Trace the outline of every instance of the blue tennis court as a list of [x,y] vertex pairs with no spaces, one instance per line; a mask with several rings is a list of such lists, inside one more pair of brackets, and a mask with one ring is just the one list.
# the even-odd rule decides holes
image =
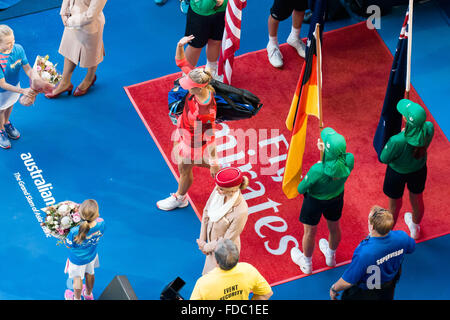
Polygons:
[[[203,268],[204,258],[195,241],[200,231],[200,222],[190,206],[173,212],[164,212],[157,209],[154,202],[164,198],[177,187],[177,183],[122,87],[174,73],[179,70],[174,61],[175,45],[184,33],[185,15],[179,10],[179,0],[171,0],[159,7],[151,0],[114,0],[107,3],[104,12],[106,19],[104,38],[106,55],[97,72],[97,81],[89,94],[81,97],[64,96],[51,100],[40,95],[33,107],[15,106],[11,118],[22,135],[9,150],[0,150],[1,211],[5,224],[1,236],[0,253],[1,265],[0,300],[64,300],[67,276],[64,272],[67,250],[64,246],[57,246],[55,238],[47,238],[40,225],[39,216],[34,210],[45,206],[45,200],[35,186],[24,163],[23,154],[31,156],[57,201],[70,200],[78,202],[91,197],[99,202],[101,216],[106,220],[107,230],[99,247],[100,267],[96,272],[94,296],[99,297],[115,275],[126,275],[139,299],[158,299],[163,287],[179,275],[186,283],[180,294],[188,298]],[[448,57],[450,50],[450,27],[438,0],[416,4],[415,12],[411,82],[447,137],[450,136],[450,114],[448,101],[450,65]],[[416,252],[405,259],[402,277],[396,289],[396,299],[450,299],[450,277],[447,271],[450,267],[450,234],[418,244]],[[49,55],[52,61],[58,62],[62,71],[63,57],[57,53],[63,29],[58,8],[1,21],[14,29],[16,42],[23,46],[30,61],[38,55]],[[346,265],[274,287],[273,299],[329,299],[329,287],[342,275]],[[241,45],[238,55],[262,49],[267,46],[267,20],[272,0],[249,1],[243,13]],[[379,33],[390,50],[394,52],[406,9],[405,5],[394,7],[391,13],[382,17]],[[326,31],[357,23],[350,19],[327,22]],[[280,24],[279,42],[285,42],[291,27],[291,19]],[[85,70],[77,68],[72,79],[75,86],[83,79]],[[306,36],[310,25],[304,24],[301,35]],[[206,61],[204,50],[198,63],[203,65]],[[26,76],[22,74],[22,87],[26,85]]]

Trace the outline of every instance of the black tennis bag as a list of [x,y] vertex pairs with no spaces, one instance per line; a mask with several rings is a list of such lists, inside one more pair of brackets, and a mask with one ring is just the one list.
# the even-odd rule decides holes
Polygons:
[[[262,104],[257,96],[247,90],[234,87],[213,79],[210,83],[216,91],[214,95],[217,105],[217,109],[216,122],[231,121],[244,119],[248,119],[256,115],[261,108]],[[179,84],[179,79],[174,80],[174,87],[168,92],[168,100],[169,116],[176,125],[176,118],[181,115],[184,109],[185,100],[188,93],[188,90],[183,89]]]

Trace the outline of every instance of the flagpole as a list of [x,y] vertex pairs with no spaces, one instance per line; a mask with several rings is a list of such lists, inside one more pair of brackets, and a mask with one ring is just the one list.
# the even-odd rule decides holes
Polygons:
[[407,63],[406,87],[405,96],[406,99],[409,99],[410,94],[411,80],[411,65],[412,45],[412,41],[413,19],[413,6],[414,0],[409,0],[408,26],[407,29],[408,29],[407,34],[408,42]]
[[[317,23],[315,32],[316,36],[316,40],[317,62],[317,79],[318,97],[319,119],[319,140],[320,138],[320,134],[323,129],[322,104],[322,59],[321,49],[320,32],[320,25],[321,24]],[[320,153],[320,160],[322,160],[323,152],[322,150]]]

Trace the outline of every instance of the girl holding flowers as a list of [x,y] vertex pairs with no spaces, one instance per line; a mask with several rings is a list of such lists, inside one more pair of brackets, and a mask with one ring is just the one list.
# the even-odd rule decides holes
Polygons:
[[32,74],[32,69],[29,64],[24,50],[22,46],[15,43],[15,39],[13,31],[8,25],[0,25],[0,147],[6,149],[11,148],[11,143],[9,139],[19,139],[20,135],[19,131],[13,126],[9,119],[14,105],[19,99],[21,94],[31,98],[35,95],[34,91],[29,88],[20,88],[19,75],[21,66],[30,79]]
[[[97,251],[97,246],[100,239],[103,235],[105,230],[105,221],[99,217],[99,210],[97,202],[91,198],[83,202],[79,208],[79,213],[82,220],[81,224],[71,229],[65,240],[65,244],[70,249],[69,256],[66,265],[65,273],[69,273],[69,278],[73,280],[73,291],[66,289],[65,296],[65,300],[81,300],[81,295],[86,300],[94,300],[92,292],[95,280],[94,269],[99,267],[99,263]],[[83,278],[86,278],[85,285],[83,283]]]

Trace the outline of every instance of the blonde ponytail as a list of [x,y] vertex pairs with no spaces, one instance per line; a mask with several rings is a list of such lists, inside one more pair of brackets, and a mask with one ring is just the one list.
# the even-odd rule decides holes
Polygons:
[[81,224],[77,235],[74,239],[75,243],[81,244],[86,238],[86,236],[90,229],[89,223],[93,221],[98,217],[99,213],[98,205],[96,201],[92,199],[85,200],[80,206],[79,211],[80,215],[84,221]]
[[89,221],[83,221],[79,228],[79,231],[77,235],[74,239],[74,240],[77,244],[81,244],[86,238],[87,233],[90,231]]

